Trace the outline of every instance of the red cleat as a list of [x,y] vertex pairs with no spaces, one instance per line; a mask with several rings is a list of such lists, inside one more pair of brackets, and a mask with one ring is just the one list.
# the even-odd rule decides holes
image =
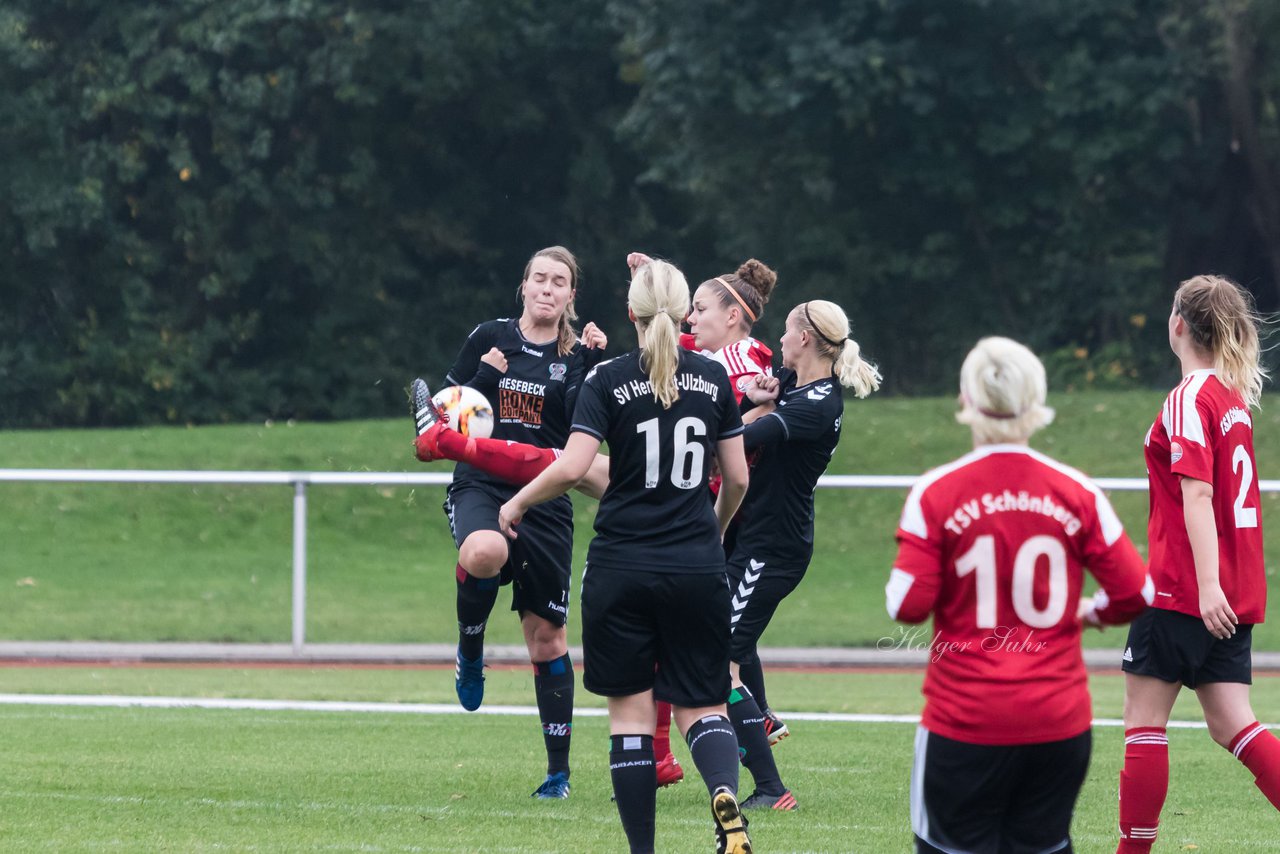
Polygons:
[[655,764],[657,784],[659,788],[673,785],[681,781],[685,777],[682,769],[673,754],[669,753]]
[[446,458],[439,449],[438,438],[441,433],[449,429],[445,421],[435,421],[415,438],[415,452],[417,459],[423,462],[429,462]]
[[409,392],[411,400],[411,413],[414,418],[417,437],[415,441],[415,452],[418,459],[427,462],[443,458],[438,446],[438,437],[442,429],[448,429],[447,422],[432,399],[428,385],[421,378],[415,378],[411,384]]

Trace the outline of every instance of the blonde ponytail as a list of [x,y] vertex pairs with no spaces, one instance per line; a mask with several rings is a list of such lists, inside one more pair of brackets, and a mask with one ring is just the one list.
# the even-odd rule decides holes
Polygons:
[[1175,293],[1174,308],[1187,324],[1194,343],[1212,357],[1219,380],[1228,388],[1240,394],[1249,408],[1259,407],[1263,385],[1269,374],[1260,361],[1260,341],[1259,328],[1263,323],[1254,306],[1251,294],[1229,278],[1213,275],[1200,275],[1184,281]]
[[628,306],[644,330],[644,347],[640,361],[648,374],[655,398],[666,410],[680,397],[675,379],[679,358],[679,324],[689,312],[689,293],[687,281],[681,271],[667,262],[653,261],[638,268],[634,273],[628,296]]
[[813,334],[816,352],[832,362],[834,374],[842,386],[852,388],[857,397],[865,398],[880,387],[882,377],[877,367],[861,358],[860,345],[849,336],[850,326],[847,316],[841,307],[834,303],[824,300],[814,300],[801,304],[793,313],[800,328]]
[[956,415],[957,421],[971,427],[977,444],[996,444],[1026,441],[1036,431],[1052,422],[1055,412],[1045,405],[1047,390],[1046,374],[1043,365],[1033,352],[1020,343],[1004,337],[993,336],[981,339],[967,355],[961,368],[960,381],[962,408]]
[[852,339],[846,339],[835,360],[834,371],[841,385],[852,388],[857,398],[865,398],[879,388],[882,378],[876,366],[862,359],[860,355],[860,345]]

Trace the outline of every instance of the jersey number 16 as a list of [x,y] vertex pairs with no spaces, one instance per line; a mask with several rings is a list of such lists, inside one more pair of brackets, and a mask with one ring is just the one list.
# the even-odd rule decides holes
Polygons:
[[[674,444],[673,466],[670,475],[671,482],[679,489],[690,489],[701,484],[705,450],[704,443],[697,440],[707,436],[707,425],[698,417],[683,417],[676,422],[673,430]],[[659,435],[659,419],[655,417],[640,423],[636,427],[637,433],[643,436],[645,441],[645,488],[650,489],[658,487],[660,458]]]

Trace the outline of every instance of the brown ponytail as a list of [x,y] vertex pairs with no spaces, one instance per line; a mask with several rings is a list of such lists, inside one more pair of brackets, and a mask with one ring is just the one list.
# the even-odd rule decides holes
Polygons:
[[763,316],[765,305],[769,300],[777,280],[776,272],[757,259],[749,259],[740,266],[735,273],[718,276],[703,283],[718,288],[718,301],[725,309],[740,308],[742,315],[742,321],[747,331]]

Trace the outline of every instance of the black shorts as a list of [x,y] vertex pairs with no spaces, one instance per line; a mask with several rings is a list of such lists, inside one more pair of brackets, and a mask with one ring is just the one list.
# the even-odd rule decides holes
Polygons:
[[[566,625],[569,612],[573,539],[573,512],[571,503],[566,495],[552,501],[538,505],[525,514],[515,540],[508,540],[508,559],[501,571],[501,584],[512,584],[512,611],[533,613],[558,626]],[[499,531],[498,510],[516,491],[500,489],[490,484],[464,481],[450,484],[444,506],[456,546],[460,548],[468,536],[477,531]]]
[[1148,608],[1131,623],[1122,662],[1122,671],[1136,675],[1151,676],[1170,683],[1181,683],[1193,689],[1202,684],[1217,682],[1251,684],[1251,624],[1238,625],[1233,636],[1224,640],[1217,639],[1208,630],[1200,617],[1160,608]]
[[612,697],[630,696],[652,689],[656,698],[687,708],[725,704],[730,690],[729,657],[728,590],[723,573],[698,574],[653,572],[615,569],[593,563],[584,570],[582,588],[582,633],[584,668],[583,687],[595,694]]
[[1062,741],[1010,746],[975,745],[942,737],[921,727],[917,731],[911,786],[911,818],[917,854],[941,854],[958,851],[967,854],[1037,854],[1072,851],[1069,833],[1074,806],[1087,773],[1091,749],[1091,731]]
[[807,568],[807,561],[799,565],[756,560],[740,551],[732,555],[726,567],[730,587],[731,625],[731,637],[730,655],[733,662],[742,663],[750,658],[781,601],[798,586]]

